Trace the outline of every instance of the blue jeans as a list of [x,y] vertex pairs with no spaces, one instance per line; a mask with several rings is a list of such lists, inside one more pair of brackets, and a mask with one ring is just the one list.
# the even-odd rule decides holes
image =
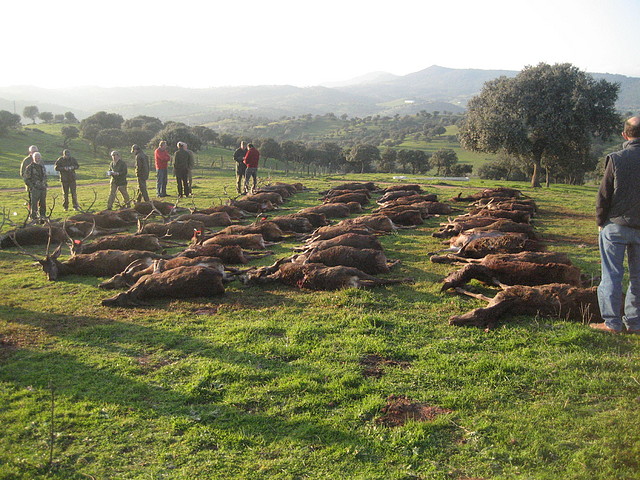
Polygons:
[[157,197],[166,196],[166,189],[168,181],[168,169],[157,169]]
[[[618,225],[608,221],[600,232],[599,237],[602,277],[598,289],[598,298],[601,315],[607,326],[618,331],[622,330],[623,322],[628,329],[640,329],[640,230]],[[624,317],[622,313],[623,301],[622,284],[624,273],[624,261],[625,251],[627,255],[629,270],[629,286],[624,301]]]

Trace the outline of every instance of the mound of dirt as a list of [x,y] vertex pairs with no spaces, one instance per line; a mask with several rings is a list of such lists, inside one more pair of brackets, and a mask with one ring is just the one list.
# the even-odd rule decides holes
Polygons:
[[409,367],[411,363],[404,361],[399,361],[383,358],[382,356],[375,354],[365,355],[360,361],[360,364],[363,368],[362,373],[363,376],[368,377],[380,378],[384,374],[383,366],[397,366],[405,369]]
[[384,425],[388,427],[395,427],[404,425],[408,421],[431,421],[440,415],[452,413],[452,410],[447,409],[418,402],[414,402],[405,396],[397,395],[390,395],[387,399],[387,404],[382,410],[383,415],[375,419],[375,423]]

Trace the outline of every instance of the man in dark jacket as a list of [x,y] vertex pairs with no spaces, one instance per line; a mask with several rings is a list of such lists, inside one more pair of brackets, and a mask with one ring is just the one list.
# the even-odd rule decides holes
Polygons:
[[[600,331],[618,333],[626,327],[626,333],[640,333],[640,117],[631,117],[625,123],[622,136],[626,140],[622,150],[608,155],[605,164],[605,173],[598,192],[596,204],[597,223],[599,228],[599,242],[601,258],[602,278],[598,288],[598,301],[604,323],[591,323],[590,327]],[[624,300],[624,315],[621,315],[623,304],[622,284],[624,273],[624,260],[625,252],[628,256],[629,274],[629,285]]]
[[25,167],[24,176],[24,180],[30,192],[30,214],[32,220],[39,220],[43,222],[47,219],[46,204],[47,182],[47,176],[46,169],[41,158],[41,154],[36,151],[31,156],[33,161]]
[[191,192],[188,178],[191,161],[191,156],[189,152],[186,148],[186,144],[182,142],[178,142],[177,145],[178,149],[174,155],[173,161],[174,169],[174,173],[176,177],[179,197],[190,196]]
[[135,165],[136,163],[135,171],[138,182],[138,191],[137,202],[144,200],[145,202],[149,202],[149,197],[146,183],[149,177],[150,166],[148,157],[141,148],[137,144],[133,144],[130,151],[135,155]]
[[244,163],[244,158],[247,152],[246,146],[244,141],[241,141],[238,149],[236,149],[233,155],[234,160],[236,163],[236,189],[238,194],[246,193],[244,187],[246,167]]
[[130,202],[130,198],[127,191],[127,181],[128,167],[118,151],[112,151],[111,154],[112,161],[110,165],[110,169],[107,173],[111,177],[110,184],[110,193],[107,202],[107,210],[111,210],[117,193],[119,190],[124,200],[125,206],[128,206]]
[[67,212],[69,205],[69,193],[71,193],[72,201],[74,210],[79,210],[79,206],[77,198],[76,179],[76,175],[75,171],[79,168],[79,165],[75,158],[71,156],[69,149],[64,149],[61,156],[56,160],[54,168],[59,172],[64,196],[63,208]]

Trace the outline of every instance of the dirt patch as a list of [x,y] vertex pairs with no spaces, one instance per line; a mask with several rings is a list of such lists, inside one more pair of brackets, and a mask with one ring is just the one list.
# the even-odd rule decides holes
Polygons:
[[408,421],[431,421],[441,415],[452,413],[452,410],[413,401],[405,396],[391,395],[387,398],[387,403],[382,410],[383,415],[375,419],[375,423],[390,427],[395,427],[404,425]]
[[405,361],[399,361],[388,359],[376,354],[365,355],[360,361],[360,364],[363,368],[362,375],[366,377],[380,378],[384,375],[384,371],[383,367],[388,366],[400,367],[404,369],[409,368],[410,363]]

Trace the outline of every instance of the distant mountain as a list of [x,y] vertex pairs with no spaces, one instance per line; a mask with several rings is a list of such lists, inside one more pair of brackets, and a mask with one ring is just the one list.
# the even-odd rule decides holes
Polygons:
[[378,72],[374,72],[343,81],[325,82],[320,85],[329,88],[337,88],[355,85],[361,85],[374,84],[393,81],[399,78],[398,76],[387,72]]
[[[161,119],[182,121],[189,124],[199,124],[234,115],[277,119],[283,116],[332,113],[353,116],[409,114],[424,110],[430,112],[437,111],[462,112],[468,100],[480,92],[485,82],[501,76],[514,77],[518,71],[466,69],[452,69],[435,65],[420,71],[402,76],[398,76],[383,72],[375,72],[342,82],[333,82],[331,89],[328,85],[303,88],[287,85],[225,87],[201,89],[166,86],[102,88],[88,87],[61,89],[47,89],[25,86],[19,86],[0,88],[0,109],[14,111],[21,114],[25,105],[37,105],[41,111],[50,111],[55,114],[71,111],[80,119],[101,110],[120,114],[127,118],[139,115],[150,115]],[[623,112],[640,110],[640,79],[621,75],[596,73],[592,76],[621,84],[617,108]]]

